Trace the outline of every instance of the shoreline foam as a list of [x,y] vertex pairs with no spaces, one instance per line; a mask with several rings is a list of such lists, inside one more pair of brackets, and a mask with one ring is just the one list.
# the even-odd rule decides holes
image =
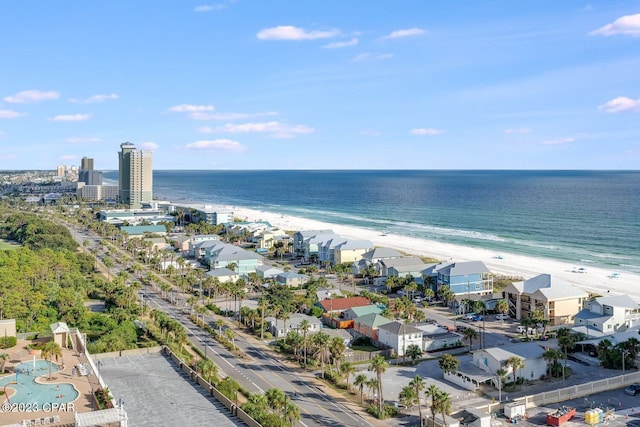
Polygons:
[[403,236],[352,226],[348,226],[266,211],[256,210],[238,206],[226,206],[222,208],[234,211],[234,216],[252,221],[266,221],[285,230],[304,230],[331,229],[340,236],[349,238],[370,240],[377,246],[385,246],[409,254],[439,259],[443,261],[449,260],[456,261],[483,261],[493,273],[509,276],[523,277],[527,279],[545,273],[569,282],[587,291],[602,295],[613,294],[626,294],[640,303],[640,275],[622,271],[617,278],[612,278],[612,271],[601,268],[587,266],[586,273],[576,273],[575,268],[581,267],[557,260],[493,251],[487,249],[475,248],[430,240]]

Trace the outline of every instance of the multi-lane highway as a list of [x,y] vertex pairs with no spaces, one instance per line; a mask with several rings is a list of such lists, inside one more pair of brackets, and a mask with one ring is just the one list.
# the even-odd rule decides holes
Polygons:
[[[233,354],[215,340],[205,331],[196,326],[182,309],[168,302],[149,286],[146,286],[143,291],[144,302],[150,307],[164,311],[184,325],[187,330],[190,341],[204,352],[214,361],[224,375],[233,378],[245,389],[253,393],[262,393],[271,388],[279,388],[289,395],[300,410],[300,420],[298,425],[305,427],[336,426],[371,426],[371,424],[347,406],[343,405],[327,394],[327,390],[312,374],[299,368],[286,366],[262,343],[252,337],[239,333],[235,344],[247,355],[241,358]],[[66,224],[80,245],[88,241],[87,249],[99,247],[101,238],[93,234]],[[116,261],[112,272],[124,270],[127,266]],[[213,316],[205,316],[205,321],[215,328]]]

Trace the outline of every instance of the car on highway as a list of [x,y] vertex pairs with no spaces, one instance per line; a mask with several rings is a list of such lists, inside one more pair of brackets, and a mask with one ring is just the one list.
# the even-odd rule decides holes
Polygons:
[[634,396],[639,393],[640,393],[640,383],[634,383],[625,388],[624,393],[630,395]]

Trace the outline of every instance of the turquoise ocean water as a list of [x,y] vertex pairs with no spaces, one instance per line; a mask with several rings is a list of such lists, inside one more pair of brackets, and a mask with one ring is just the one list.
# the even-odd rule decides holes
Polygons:
[[[154,171],[154,198],[180,202],[220,204],[246,207],[330,222],[373,229],[382,233],[391,233],[476,247],[537,257],[552,258],[580,265],[604,267],[613,271],[629,271],[640,273],[640,171],[288,171]],[[117,180],[117,172],[107,172],[105,179]]]

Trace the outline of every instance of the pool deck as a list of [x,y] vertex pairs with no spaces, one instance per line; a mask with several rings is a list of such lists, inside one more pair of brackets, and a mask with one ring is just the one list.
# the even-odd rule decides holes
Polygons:
[[[72,370],[78,363],[86,363],[85,355],[78,355],[74,350],[62,348],[62,359],[58,360],[57,364],[64,364],[64,368],[52,373],[52,379],[48,380],[48,370],[35,381],[45,384],[68,383],[73,384],[80,395],[72,403],[65,408],[34,412],[19,412],[9,413],[1,412],[1,425],[16,424],[24,420],[44,418],[54,416],[60,416],[60,422],[56,424],[46,424],[52,426],[74,423],[74,413],[70,409],[80,412],[88,412],[93,410],[92,390],[97,382],[95,375],[81,376],[76,372],[72,375]],[[2,379],[8,374],[13,375],[15,367],[23,362],[33,361],[33,356],[26,346],[32,341],[19,340],[16,346],[2,352],[9,354]],[[1,396],[0,403],[6,402],[6,396]],[[38,351],[35,359],[41,359]],[[9,400],[11,397],[11,392],[9,392]]]

